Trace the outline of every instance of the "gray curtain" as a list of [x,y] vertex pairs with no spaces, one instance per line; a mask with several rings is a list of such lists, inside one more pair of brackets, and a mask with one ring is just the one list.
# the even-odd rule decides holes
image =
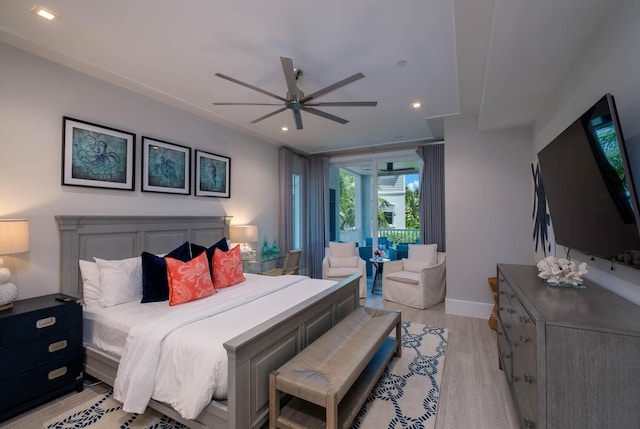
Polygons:
[[328,157],[320,156],[313,156],[308,159],[307,166],[308,189],[307,208],[308,217],[306,255],[307,267],[310,269],[308,275],[313,278],[322,278],[322,262],[324,255],[325,248],[328,244],[328,236],[329,232],[326,225],[329,214],[329,161]]
[[445,223],[444,178],[444,158],[445,152],[443,143],[427,145],[418,147],[416,152],[423,162],[423,169],[420,177],[419,214],[421,243],[428,244],[436,243],[438,246],[438,251],[446,252]]
[[279,241],[281,249],[285,252],[293,248],[293,206],[291,197],[293,193],[292,184],[292,176],[293,152],[285,148],[279,148],[279,187],[280,211],[279,216],[280,226]]

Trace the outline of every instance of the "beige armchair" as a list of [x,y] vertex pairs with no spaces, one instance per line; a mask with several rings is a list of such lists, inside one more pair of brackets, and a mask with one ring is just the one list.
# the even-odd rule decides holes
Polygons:
[[330,242],[329,247],[325,249],[325,255],[322,265],[322,269],[323,279],[339,281],[354,274],[361,274],[359,286],[359,294],[360,298],[366,298],[367,291],[366,286],[366,264],[364,260],[360,258],[354,242],[346,243]]
[[425,309],[444,301],[446,290],[446,267],[445,262],[446,254],[438,251],[436,245],[409,245],[408,258],[385,263],[382,278],[383,299],[420,309]]

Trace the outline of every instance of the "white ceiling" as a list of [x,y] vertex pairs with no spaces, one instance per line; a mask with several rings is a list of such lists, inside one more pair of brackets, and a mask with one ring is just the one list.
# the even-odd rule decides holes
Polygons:
[[[580,51],[584,49],[617,0],[361,0],[353,1],[249,0],[231,1],[199,0],[43,0],[38,3],[59,15],[57,22],[49,23],[29,12],[36,3],[23,0],[1,0],[0,5],[0,40],[207,118],[276,145],[286,145],[307,153],[337,153],[375,147],[404,147],[421,142],[443,139],[442,117],[453,115],[479,115],[479,127],[484,130],[526,125],[534,121]],[[345,125],[303,112],[304,130],[296,130],[291,111],[282,112],[253,125],[249,122],[279,108],[275,106],[214,106],[212,102],[247,102],[270,103],[277,100],[213,75],[218,72],[284,97],[286,86],[279,57],[292,57],[294,66],[304,72],[297,85],[307,95],[361,71],[366,77],[320,97],[316,101],[378,101],[377,107],[322,107],[327,112],[349,120]],[[417,100],[423,103],[421,110],[411,110],[410,103]],[[403,68],[396,65],[401,59],[407,62]],[[289,132],[281,132],[281,126],[289,126]]]

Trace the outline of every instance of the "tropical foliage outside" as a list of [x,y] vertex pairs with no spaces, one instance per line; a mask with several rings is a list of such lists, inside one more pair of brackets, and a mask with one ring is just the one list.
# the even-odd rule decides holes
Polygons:
[[[355,227],[355,218],[356,214],[355,201],[355,177],[351,174],[345,172],[340,170],[340,210],[339,214],[341,230]],[[419,189],[413,189],[405,187],[405,221],[406,229],[419,229]],[[383,198],[378,198],[378,206],[377,215],[379,228],[389,228],[389,223],[384,213],[392,206],[389,202]]]

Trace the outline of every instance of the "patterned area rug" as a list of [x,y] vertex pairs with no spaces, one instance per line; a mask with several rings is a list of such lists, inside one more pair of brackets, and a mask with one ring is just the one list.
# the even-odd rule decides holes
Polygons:
[[440,393],[440,384],[444,367],[445,355],[447,345],[448,329],[407,322],[402,322],[402,355],[400,359],[394,358],[380,379],[355,420],[351,429],[391,428],[431,429],[435,427],[438,401]]
[[[436,420],[436,415],[448,336],[448,330],[443,328],[402,321],[402,357],[398,359],[394,358],[380,379],[352,425],[352,429],[404,428],[419,429],[434,429]],[[121,404],[112,398],[111,390],[102,396],[87,402],[45,423],[43,429],[184,429],[185,426],[151,409],[141,415],[122,412]]]
[[101,397],[86,402],[70,411],[47,422],[42,427],[46,429],[78,429],[82,428],[99,429],[183,429],[187,426],[185,426],[151,409],[140,415],[122,412],[121,404],[112,398],[112,391],[108,391]]

